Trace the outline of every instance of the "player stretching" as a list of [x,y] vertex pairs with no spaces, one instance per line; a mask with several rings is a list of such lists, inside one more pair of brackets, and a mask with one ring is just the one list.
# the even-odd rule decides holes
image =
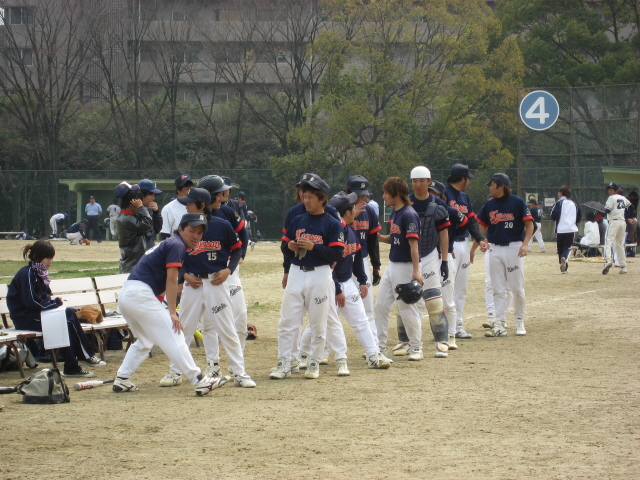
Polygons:
[[304,174],[300,183],[302,200],[307,212],[294,218],[282,238],[281,251],[292,260],[283,298],[278,329],[278,363],[275,370],[269,376],[273,379],[283,379],[291,376],[291,362],[295,360],[296,345],[305,312],[308,312],[312,338],[310,358],[304,378],[314,379],[319,377],[319,364],[323,354],[325,343],[328,311],[335,295],[335,288],[332,277],[331,265],[342,258],[344,246],[344,234],[340,222],[325,211],[329,186],[316,174]]
[[619,186],[615,183],[610,183],[607,187],[607,191],[609,195],[605,205],[605,209],[609,226],[606,233],[605,254],[606,264],[602,272],[605,276],[613,265],[613,258],[612,258],[614,247],[617,261],[621,267],[620,274],[626,274],[627,270],[625,246],[625,233],[626,229],[625,210],[632,204],[624,196],[617,194]]
[[488,184],[492,198],[482,208],[478,219],[482,233],[487,234],[491,250],[490,259],[490,273],[495,305],[495,318],[493,328],[484,335],[491,337],[507,336],[507,331],[504,325],[507,310],[507,299],[506,288],[509,287],[513,293],[516,319],[516,335],[525,335],[526,331],[524,325],[525,303],[524,259],[528,251],[528,245],[534,231],[533,218],[523,199],[511,194],[511,184],[508,176],[501,173],[492,174],[491,180]]
[[[187,251],[196,247],[207,229],[207,222],[203,214],[184,214],[176,235],[162,242],[145,253],[124,283],[119,296],[119,307],[133,333],[137,339],[128,350],[120,367],[113,385],[113,392],[127,392],[139,390],[129,379],[148,356],[154,344],[158,345],[180,372],[184,373],[195,387],[196,394],[205,395],[226,382],[225,378],[216,378],[204,375],[194,362],[183,334],[183,326],[176,312],[176,304],[178,285],[178,275]],[[164,292],[167,305],[160,302],[157,297]]]
[[[407,183],[399,177],[390,177],[383,185],[385,205],[394,208],[389,219],[390,229],[390,235],[378,235],[380,241],[391,245],[388,265],[381,280],[375,306],[375,316],[379,348],[381,353],[386,356],[386,352],[388,335],[389,313],[395,298],[394,288],[400,284],[405,284],[414,280],[423,284],[420,266],[419,231],[420,221],[418,215],[411,206],[411,201],[408,197],[409,191]],[[422,347],[422,335],[420,310],[417,304],[408,304],[398,298],[396,305],[403,322],[410,343],[409,360],[418,361],[423,358]]]

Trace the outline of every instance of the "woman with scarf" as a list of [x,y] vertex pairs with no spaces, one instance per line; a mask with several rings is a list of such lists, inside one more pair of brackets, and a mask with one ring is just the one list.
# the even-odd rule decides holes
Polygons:
[[[41,318],[41,311],[62,307],[62,300],[58,297],[52,299],[50,286],[49,268],[55,255],[55,250],[52,244],[46,240],[39,240],[34,243],[26,245],[23,250],[23,259],[29,260],[29,264],[20,269],[10,283],[6,300],[11,319],[16,329],[25,330],[42,331]],[[61,355],[64,361],[64,375],[71,376],[92,377],[94,372],[86,371],[79,365],[79,361],[94,367],[104,366],[106,363],[95,356],[95,352],[82,329],[74,308],[67,308],[66,313],[70,342],[70,346],[61,349]]]

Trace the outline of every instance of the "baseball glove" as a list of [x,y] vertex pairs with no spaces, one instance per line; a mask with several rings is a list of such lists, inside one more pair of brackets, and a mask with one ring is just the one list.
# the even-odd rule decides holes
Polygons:
[[[85,245],[89,245],[91,244],[89,240],[90,239],[84,239],[83,241]],[[81,242],[82,244],[82,241]]]
[[79,319],[84,319],[88,323],[93,324],[98,323],[102,323],[103,321],[101,310],[95,307],[91,306],[84,306],[79,310],[78,315]]
[[256,326],[250,323],[247,323],[247,340],[254,340],[258,338],[257,330]]

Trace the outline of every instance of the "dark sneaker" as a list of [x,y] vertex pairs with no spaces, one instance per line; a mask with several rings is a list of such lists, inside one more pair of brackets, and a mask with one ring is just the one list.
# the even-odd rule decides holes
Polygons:
[[64,372],[64,375],[68,377],[93,377],[95,373],[88,371],[84,371],[82,368],[78,367],[78,370],[76,370],[72,372]]
[[106,365],[106,362],[101,360],[101,359],[94,355],[94,356],[91,357],[87,359],[81,360],[82,363],[85,363],[91,366],[96,367],[101,367]]

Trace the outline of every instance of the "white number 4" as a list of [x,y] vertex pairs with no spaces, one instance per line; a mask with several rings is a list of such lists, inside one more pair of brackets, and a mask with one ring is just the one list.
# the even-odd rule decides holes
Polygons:
[[541,125],[545,125],[546,121],[551,115],[545,111],[545,101],[544,97],[540,96],[533,104],[525,114],[525,118],[530,119],[539,119]]

